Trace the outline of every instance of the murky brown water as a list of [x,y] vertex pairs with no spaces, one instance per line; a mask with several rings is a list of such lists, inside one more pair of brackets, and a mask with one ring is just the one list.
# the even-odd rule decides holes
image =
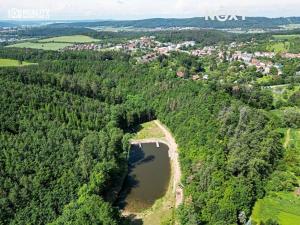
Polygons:
[[139,145],[132,145],[129,160],[129,173],[126,180],[120,199],[119,204],[121,208],[127,211],[137,213],[151,207],[156,200],[164,196],[167,190],[169,184],[171,173],[171,169],[170,160],[168,156],[168,146],[164,144],[160,143],[160,147],[156,147],[156,143],[148,143],[146,144],[142,144],[142,148],[139,147]]

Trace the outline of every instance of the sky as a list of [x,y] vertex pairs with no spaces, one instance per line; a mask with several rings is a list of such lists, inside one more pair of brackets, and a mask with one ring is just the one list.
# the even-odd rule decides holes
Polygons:
[[72,20],[126,20],[150,18],[180,18],[199,17],[209,15],[230,15],[253,16],[279,17],[296,16],[300,16],[300,0],[0,0],[0,19],[19,19]]

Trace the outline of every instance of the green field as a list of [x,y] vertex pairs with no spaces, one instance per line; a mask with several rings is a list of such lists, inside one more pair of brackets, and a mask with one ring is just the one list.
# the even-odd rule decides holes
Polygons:
[[272,43],[269,43],[267,47],[267,51],[271,51],[277,53],[284,52],[288,52],[290,48],[290,42],[276,42]]
[[294,34],[290,35],[273,35],[273,37],[275,40],[275,42],[268,43],[267,50],[276,52],[277,53],[281,52],[300,53],[300,34]]
[[100,41],[98,39],[94,39],[88,36],[80,35],[72,35],[70,36],[63,36],[39,40],[38,42],[24,42],[11,45],[5,47],[27,48],[37,49],[48,50],[55,50],[53,51],[59,50],[72,45],[75,43],[88,43]]
[[295,34],[291,35],[273,35],[274,38],[278,40],[288,40],[298,38],[300,38],[300,34]]
[[300,225],[300,197],[296,197],[294,193],[278,193],[276,194],[272,194],[272,196],[265,197],[265,198],[257,201],[253,211],[252,218],[255,222],[265,222],[269,219],[275,219],[282,225]]
[[134,137],[135,140],[138,140],[150,138],[164,138],[165,135],[164,134],[161,130],[155,123],[154,121],[149,121],[151,122],[147,122],[140,125],[141,126],[137,128],[137,132],[135,136]]
[[257,83],[261,85],[265,85],[270,83],[274,78],[274,76],[270,75],[265,75],[265,76],[258,78],[257,79]]
[[39,42],[46,43],[52,42],[59,43],[87,43],[96,42],[100,41],[100,40],[92,38],[88,36],[82,35],[72,35],[70,36],[63,36],[50,38],[39,40]]
[[26,48],[38,49],[47,50],[57,50],[73,45],[70,43],[52,43],[54,42],[46,43],[28,42],[21,42],[23,43],[19,43],[7,46],[6,47]]
[[25,62],[21,62],[17,60],[11,59],[6,59],[0,58],[0,67],[9,67],[22,66],[31,65],[34,63]]

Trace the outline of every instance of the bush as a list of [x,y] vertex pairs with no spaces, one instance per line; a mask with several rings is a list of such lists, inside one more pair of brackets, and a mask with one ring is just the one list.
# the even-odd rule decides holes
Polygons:
[[268,225],[279,225],[279,224],[276,220],[272,219],[269,219],[263,224]]
[[276,192],[281,191],[293,191],[295,186],[299,185],[298,184],[297,178],[292,173],[281,171],[276,171],[271,175],[270,179],[265,188],[267,192],[274,191]]
[[289,108],[285,110],[284,111],[284,120],[287,127],[299,128],[300,126],[300,111],[296,108]]

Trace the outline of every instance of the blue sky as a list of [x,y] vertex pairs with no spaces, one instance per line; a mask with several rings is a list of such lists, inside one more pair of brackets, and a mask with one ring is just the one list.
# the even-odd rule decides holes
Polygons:
[[37,12],[38,17],[42,17],[46,15],[47,19],[135,19],[159,17],[169,18],[172,17],[180,18],[187,17],[195,17],[209,15],[234,14],[249,16],[265,16],[269,17],[292,16],[300,16],[300,0],[0,0],[0,19],[9,19],[17,9],[28,16],[28,9],[31,12]]

